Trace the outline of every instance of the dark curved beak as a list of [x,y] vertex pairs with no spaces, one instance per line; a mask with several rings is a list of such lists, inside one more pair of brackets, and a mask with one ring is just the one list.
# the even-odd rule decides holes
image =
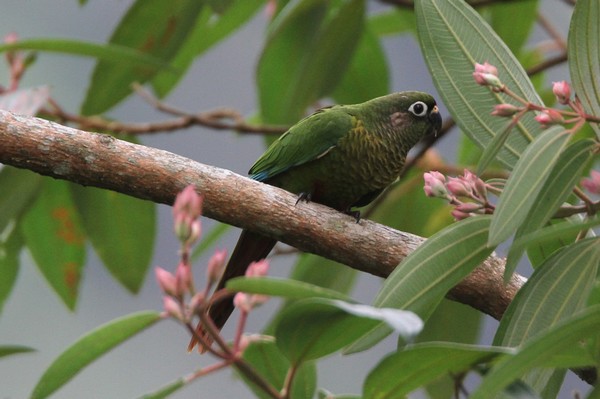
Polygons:
[[431,111],[429,115],[429,119],[433,128],[433,132],[436,137],[439,132],[440,132],[442,125],[442,118],[439,112],[439,108],[436,104]]

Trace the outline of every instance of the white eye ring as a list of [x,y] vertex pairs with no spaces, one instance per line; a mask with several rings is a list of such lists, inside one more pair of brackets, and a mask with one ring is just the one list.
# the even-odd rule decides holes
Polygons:
[[417,101],[410,106],[408,110],[413,114],[418,117],[421,117],[426,115],[428,110],[428,106],[423,102],[421,101]]

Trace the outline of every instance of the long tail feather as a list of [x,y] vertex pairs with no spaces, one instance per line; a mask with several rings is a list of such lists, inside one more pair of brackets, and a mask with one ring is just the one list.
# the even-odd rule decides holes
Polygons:
[[[276,240],[248,230],[243,230],[240,236],[222,277],[217,287],[217,290],[224,288],[226,282],[235,277],[243,276],[250,263],[266,258],[276,243]],[[209,314],[217,327],[221,329],[224,325],[234,309],[233,298],[228,298],[211,306],[209,310]],[[196,328],[196,332],[201,336],[209,338],[200,322]],[[193,336],[188,346],[188,351],[192,350],[198,342]],[[207,349],[199,344],[199,352],[204,353]]]

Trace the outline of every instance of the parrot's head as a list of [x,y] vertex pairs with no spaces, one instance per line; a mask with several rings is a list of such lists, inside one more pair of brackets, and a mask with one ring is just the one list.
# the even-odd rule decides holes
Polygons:
[[431,135],[436,135],[441,130],[442,120],[438,107],[434,98],[429,94],[423,92],[413,91],[407,91],[405,92],[398,92],[382,97],[388,104],[388,111],[390,122],[395,128],[403,131],[410,130],[412,134],[420,135],[420,138]]

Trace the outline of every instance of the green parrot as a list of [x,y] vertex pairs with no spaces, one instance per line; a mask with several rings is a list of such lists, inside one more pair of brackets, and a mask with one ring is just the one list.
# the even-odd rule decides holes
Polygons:
[[[425,136],[437,133],[441,127],[442,120],[434,98],[426,93],[414,91],[393,93],[356,105],[339,105],[321,109],[298,122],[273,143],[251,168],[249,174],[252,179],[282,188],[299,196],[298,200],[313,201],[352,215],[359,221],[360,213],[351,209],[369,204],[386,188],[398,178],[409,150]],[[265,259],[276,243],[276,239],[245,229],[241,234],[216,290],[223,288],[229,279],[243,275],[251,262]],[[209,313],[218,328],[222,328],[234,308],[233,301],[230,297],[210,306]],[[197,328],[198,333],[207,336],[200,323]],[[193,338],[188,349],[193,349],[197,342]]]

